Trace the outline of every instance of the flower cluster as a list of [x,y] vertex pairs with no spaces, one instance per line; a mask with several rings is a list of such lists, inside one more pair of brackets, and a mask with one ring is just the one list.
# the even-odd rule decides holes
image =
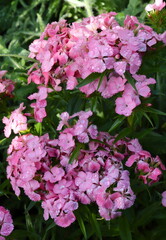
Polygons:
[[141,145],[139,144],[137,139],[133,139],[135,140],[131,140],[129,147],[128,145],[129,150],[133,151],[134,149],[134,154],[131,155],[126,162],[126,166],[130,167],[134,164],[136,165],[135,168],[135,172],[139,174],[139,178],[141,178],[145,184],[150,184],[154,183],[158,181],[160,176],[161,176],[162,172],[161,170],[166,170],[165,166],[163,165],[158,156],[157,156],[154,158],[152,157],[150,153],[142,149]]
[[166,206],[166,192],[165,190],[162,194],[162,204],[165,208]]
[[[124,165],[129,166],[136,162],[136,170],[141,178],[147,183],[144,179],[150,179],[154,182],[158,181],[161,172],[162,164],[157,156],[154,160],[148,152],[142,150],[142,148],[137,139],[132,140],[126,139],[115,142],[115,138],[104,132],[99,132],[96,126],[90,123],[88,119],[92,114],[92,111],[85,112],[81,111],[71,116],[66,112],[61,114],[61,120],[57,128],[60,133],[57,139],[49,139],[48,133],[39,137],[28,134],[14,138],[8,150],[8,158],[7,177],[10,179],[13,189],[18,197],[21,187],[31,200],[36,201],[41,200],[44,211],[44,217],[46,221],[51,216],[54,220],[56,224],[62,227],[66,227],[76,220],[73,212],[79,207],[79,203],[85,204],[96,203],[100,215],[107,220],[114,218],[121,215],[121,210],[128,208],[134,204],[135,196],[130,185],[129,171],[124,169]],[[151,173],[147,176],[147,167]]]
[[10,96],[13,94],[11,94],[14,89],[14,84],[11,80],[2,78],[4,77],[4,75],[8,72],[4,70],[1,70],[0,73],[0,94],[5,93],[5,94]]
[[0,206],[0,240],[5,240],[5,236],[6,236],[10,235],[14,228],[12,217],[9,211],[9,210],[6,209],[2,206]]
[[46,100],[49,92],[52,92],[52,89],[44,87],[45,86],[39,86],[38,89],[39,89],[38,93],[35,93],[29,96],[28,99],[32,100],[36,100],[36,103],[33,103],[30,105],[33,109],[34,107],[34,117],[36,121],[41,122],[42,122],[43,118],[45,118],[47,116],[45,108],[47,106],[47,102]]
[[[93,73],[104,73],[104,77],[99,77],[92,82],[84,86],[80,87],[80,91],[84,92],[88,96],[97,90],[105,98],[109,98],[118,93],[123,95],[116,99],[116,113],[127,116],[131,115],[133,109],[141,103],[140,97],[148,98],[151,93],[148,85],[155,84],[155,80],[151,78],[149,79],[145,76],[137,73],[142,63],[142,56],[151,49],[154,49],[154,45],[159,41],[163,41],[163,37],[155,32],[150,27],[139,22],[137,18],[132,16],[127,16],[122,27],[115,19],[116,13],[112,12],[107,14],[102,14],[96,17],[85,18],[81,23],[74,22],[69,26],[65,20],[48,24],[40,38],[35,40],[29,47],[31,53],[29,57],[37,59],[42,66],[35,64],[29,71],[28,83],[32,82],[39,84],[49,85],[54,91],[61,91],[65,84],[67,90],[72,90],[78,85],[78,78],[84,79]],[[130,75],[135,83],[135,89],[129,82],[126,73]]]
[[27,130],[27,120],[26,116],[23,115],[22,112],[25,108],[23,103],[21,103],[18,109],[15,109],[11,114],[9,118],[5,117],[3,117],[2,121],[5,125],[4,131],[4,135],[8,138],[11,134],[12,129],[15,134],[16,134],[20,132],[20,131],[24,131]]
[[147,12],[153,11],[154,10],[161,11],[166,5],[165,1],[164,3],[163,0],[155,0],[155,3],[153,4],[148,4],[145,9]]

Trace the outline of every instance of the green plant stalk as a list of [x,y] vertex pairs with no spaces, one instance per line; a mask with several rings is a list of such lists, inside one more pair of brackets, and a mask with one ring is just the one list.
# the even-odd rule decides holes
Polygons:
[[93,16],[92,5],[90,2],[90,0],[84,0],[85,10],[86,8],[87,13],[87,17]]

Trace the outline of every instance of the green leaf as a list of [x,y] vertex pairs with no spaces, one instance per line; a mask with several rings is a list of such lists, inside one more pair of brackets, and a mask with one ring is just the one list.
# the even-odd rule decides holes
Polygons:
[[85,7],[85,6],[84,2],[83,2],[76,0],[65,0],[72,5],[72,6],[76,8],[77,7]]
[[36,131],[39,136],[43,135],[42,134],[42,123],[40,122],[36,123],[34,126]]
[[77,215],[77,220],[79,224],[81,230],[84,236],[84,239],[87,240],[88,239],[87,236],[86,228],[85,227],[84,222],[80,215],[78,213]]
[[6,53],[7,54],[3,53],[5,54],[0,54],[0,57],[8,57],[21,58],[27,61],[34,62],[39,62],[35,59],[34,59],[27,57],[23,55],[14,54],[10,54]]
[[29,212],[36,204],[36,202],[32,201],[31,200],[27,208],[25,208],[25,212]]
[[119,140],[125,137],[131,133],[132,133],[132,129],[130,128],[125,128],[121,131],[120,132],[116,138],[115,137],[114,143],[115,143]]
[[129,223],[126,217],[125,216],[121,216],[119,219],[119,226],[120,236],[121,240],[132,240],[132,237],[130,229]]
[[92,214],[92,222],[94,229],[95,227],[96,234],[98,238],[98,239],[102,240],[102,235],[101,231],[100,226],[96,219],[96,216],[93,212]]
[[156,202],[152,204],[141,211],[139,212],[137,218],[135,222],[135,226],[139,227],[140,226],[144,226],[153,219],[154,215],[159,211],[160,208],[161,210],[161,203],[157,202]]
[[136,87],[135,86],[135,79],[131,76],[129,72],[126,72],[125,75],[126,78],[133,88],[137,91]]
[[154,113],[154,114],[166,116],[166,113],[159,110],[155,109],[151,107],[148,107],[144,109],[146,112]]
[[104,74],[102,73],[93,73],[91,74],[86,78],[83,80],[79,78],[78,80],[80,83],[75,87],[78,88],[79,88],[88,84],[99,78]]
[[118,117],[114,123],[113,123],[111,127],[108,131],[110,133],[111,132],[121,125],[126,117],[125,116],[121,116],[119,117]]
[[[97,88],[97,91],[99,89],[103,80],[103,78],[106,74],[107,76],[108,70],[105,71],[101,74]],[[110,71],[109,70],[109,72],[110,72]]]
[[149,122],[154,129],[154,125],[149,116],[144,112],[143,114],[144,116]]
[[40,28],[40,31],[43,32],[45,27],[45,23],[44,23],[42,18],[40,14],[38,12],[37,14],[37,20],[39,24]]
[[80,149],[84,147],[84,144],[80,143],[76,144],[76,146],[74,150],[71,155],[70,159],[69,160],[69,164],[70,164],[76,159],[77,159],[80,152]]
[[45,233],[42,239],[42,240],[46,240],[47,234],[48,231],[56,226],[55,222],[53,222],[46,228]]
[[9,139],[6,138],[4,138],[0,140],[0,145],[4,145],[7,141]]

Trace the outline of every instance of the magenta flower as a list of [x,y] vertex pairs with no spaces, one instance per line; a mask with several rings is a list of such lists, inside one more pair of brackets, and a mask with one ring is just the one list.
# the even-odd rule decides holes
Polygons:
[[18,109],[14,110],[11,114],[10,118],[4,117],[2,120],[2,122],[6,125],[4,129],[4,133],[7,138],[11,135],[11,133],[12,129],[15,134],[16,134],[20,132],[20,131],[24,131],[27,130],[27,118],[21,113],[25,108],[23,103],[21,103]]
[[155,10],[161,11],[165,6],[166,4],[163,0],[155,0],[155,3],[153,4],[148,4],[145,8],[145,9],[147,12]]
[[162,194],[162,204],[165,208],[166,206],[166,192],[165,190]]
[[14,228],[12,217],[9,211],[9,210],[6,209],[2,206],[0,206],[0,235],[3,235],[1,236],[0,236],[2,240],[3,238],[3,236],[7,236],[10,235]]

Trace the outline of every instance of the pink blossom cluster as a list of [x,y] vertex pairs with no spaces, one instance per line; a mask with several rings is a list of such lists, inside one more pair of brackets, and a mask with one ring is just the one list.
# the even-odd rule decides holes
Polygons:
[[[44,211],[44,219],[53,218],[56,224],[62,227],[66,227],[75,221],[74,211],[79,207],[79,203],[85,204],[96,203],[100,216],[107,220],[114,218],[121,215],[121,210],[131,207],[134,203],[135,197],[130,185],[129,171],[124,169],[124,164],[130,166],[136,162],[135,170],[146,184],[150,178],[150,183],[158,181],[161,174],[162,165],[159,158],[152,158],[150,154],[143,150],[137,139],[132,140],[128,139],[122,140],[115,142],[115,138],[104,132],[98,132],[97,127],[89,122],[89,118],[92,114],[92,111],[85,112],[81,111],[71,116],[67,112],[61,113],[61,120],[57,128],[60,136],[56,139],[49,139],[48,133],[40,137],[29,134],[14,137],[8,151],[8,159],[7,176],[10,180],[16,195],[20,196],[20,189],[23,189],[25,193],[31,200],[36,201],[41,200],[41,204]],[[150,173],[148,176],[147,169],[149,169]],[[146,165],[146,167],[140,167]]]
[[5,93],[5,94],[11,96],[12,94],[13,89],[14,91],[14,84],[11,80],[3,78],[4,76],[7,72],[8,71],[2,70],[0,72],[0,94]]
[[34,117],[36,121],[41,122],[42,122],[43,118],[45,118],[47,116],[45,108],[47,106],[47,102],[46,100],[49,92],[52,92],[52,89],[50,88],[48,88],[44,86],[39,86],[38,89],[39,89],[38,93],[34,93],[29,96],[28,99],[32,100],[36,100],[36,102],[31,104],[30,106],[33,108],[34,108]]
[[162,194],[162,204],[165,208],[166,206],[166,192],[165,190]]
[[158,181],[162,173],[162,170],[166,170],[165,166],[163,165],[158,156],[157,156],[154,158],[152,157],[150,153],[142,149],[142,148],[137,139],[133,139],[135,140],[131,140],[130,145],[129,144],[128,148],[130,151],[134,151],[134,154],[131,155],[126,162],[125,166],[131,167],[134,163],[135,165],[135,172],[139,174],[139,178],[141,178],[145,184],[150,184],[154,183]]
[[7,138],[11,135],[12,129],[15,134],[16,134],[20,132],[20,131],[24,131],[27,130],[27,120],[26,116],[23,115],[22,112],[25,108],[23,103],[21,103],[19,107],[20,108],[15,109],[11,114],[9,118],[5,117],[3,117],[2,121],[5,125],[4,132],[4,134]]
[[14,228],[12,217],[9,211],[9,210],[6,209],[2,206],[0,206],[0,240],[5,240],[5,237],[9,235],[10,235]]
[[148,4],[145,8],[146,11],[149,12],[154,10],[161,11],[166,5],[166,3],[162,0],[154,0],[156,1],[152,4]]
[[[88,84],[79,88],[83,92],[88,96],[97,90],[105,98],[110,98],[119,92],[123,96],[116,98],[116,113],[127,116],[131,115],[133,109],[141,103],[140,97],[148,98],[151,94],[149,84],[155,84],[155,80],[151,78],[149,79],[143,75],[138,75],[137,73],[142,63],[142,56],[148,51],[154,49],[154,45],[159,41],[162,41],[162,35],[158,35],[152,28],[139,22],[137,18],[133,16],[127,16],[122,27],[115,19],[116,13],[112,12],[106,14],[102,14],[96,17],[85,18],[82,22],[75,22],[70,25],[67,24],[65,20],[48,24],[40,38],[35,40],[29,47],[30,53],[29,57],[37,59],[42,66],[36,64],[30,69],[29,73],[28,82],[33,82],[37,84],[41,84],[48,85],[56,91],[61,91],[66,83],[66,89],[71,90],[75,89],[78,83],[78,78],[84,79],[93,73],[106,73],[101,82],[100,77]],[[135,82],[135,88],[132,87],[127,78],[126,73],[130,74],[133,78]]]

